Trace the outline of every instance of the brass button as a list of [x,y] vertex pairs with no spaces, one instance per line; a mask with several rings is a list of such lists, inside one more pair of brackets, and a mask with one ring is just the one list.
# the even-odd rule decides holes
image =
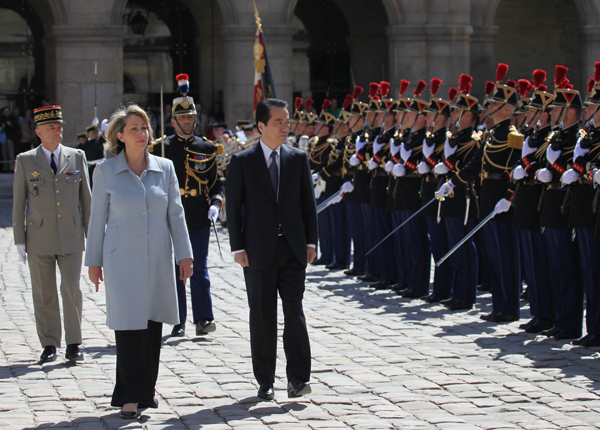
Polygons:
[[60,202],[57,202],[57,205],[60,205]]
[[59,190],[56,190],[56,193],[59,193]]
[[59,213],[58,215],[59,219],[61,216]]
[[58,178],[55,178],[55,181],[58,181]]

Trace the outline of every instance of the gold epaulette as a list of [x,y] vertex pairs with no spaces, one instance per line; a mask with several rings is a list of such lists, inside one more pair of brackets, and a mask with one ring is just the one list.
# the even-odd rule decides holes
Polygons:
[[510,148],[522,150],[524,139],[524,135],[518,132],[516,128],[516,127],[512,126],[512,124],[509,128],[510,131],[508,135],[508,147]]
[[223,154],[224,152],[224,146],[221,144],[215,144],[216,150],[217,153],[219,154]]

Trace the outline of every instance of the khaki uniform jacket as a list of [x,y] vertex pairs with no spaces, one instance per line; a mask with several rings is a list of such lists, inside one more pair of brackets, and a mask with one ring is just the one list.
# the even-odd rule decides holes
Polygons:
[[[36,148],[16,156],[13,190],[13,231],[15,244],[26,244],[26,251],[31,254],[46,255],[61,255],[82,252],[85,248],[84,242],[90,216],[91,194],[89,183],[87,163],[84,152],[62,145],[57,173],[53,173],[40,145]],[[27,220],[25,216],[27,201],[29,205]]]

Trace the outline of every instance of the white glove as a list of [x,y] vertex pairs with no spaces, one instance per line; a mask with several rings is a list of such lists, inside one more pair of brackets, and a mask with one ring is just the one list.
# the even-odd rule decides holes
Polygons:
[[343,197],[343,193],[339,195],[331,199],[330,204],[336,204],[342,201]]
[[539,182],[546,183],[550,183],[552,180],[552,176],[553,178],[552,172],[547,168],[543,168],[545,169],[540,169],[536,174],[536,180]]
[[438,163],[434,168],[434,173],[437,175],[443,175],[447,174],[450,170],[450,169],[446,164],[442,163]]
[[25,264],[27,263],[26,249],[26,245],[24,244],[17,244],[17,249],[21,262]]
[[372,171],[372,170],[376,169],[379,165],[374,159],[371,159],[368,164],[368,170]]
[[444,157],[447,158],[448,158],[455,153],[458,147],[458,145],[456,145],[453,147],[450,145],[449,138],[446,138],[444,149]]
[[580,178],[580,174],[573,169],[568,169],[561,177],[561,187],[571,184],[576,181]]
[[401,146],[400,150],[401,158],[405,161],[409,160],[409,159],[412,154],[412,149],[408,150],[405,149],[404,143],[402,143]]
[[529,176],[527,171],[521,166],[519,165],[513,170],[512,175],[513,181],[517,181]]
[[219,208],[213,205],[211,205],[208,211],[208,219],[212,220],[211,221],[216,223],[217,217],[219,213]]
[[527,156],[533,153],[538,149],[529,145],[530,140],[530,136],[528,136],[525,140],[521,152],[521,156],[522,158]]
[[392,143],[390,146],[390,152],[392,157],[396,156],[399,153],[400,149],[400,145],[395,145],[392,141]]
[[94,118],[92,122],[92,125],[96,126],[100,123],[99,122],[98,118]]
[[360,164],[361,162],[361,160],[355,154],[350,158],[349,163],[352,166],[356,166]]
[[104,119],[101,124],[100,131],[103,135],[105,130],[108,125],[108,119]]
[[386,173],[391,173],[395,164],[394,162],[390,160],[386,163],[385,168]]
[[444,198],[449,196],[455,188],[452,182],[448,181],[442,185],[436,193],[435,192],[436,197],[440,197]]
[[428,164],[424,161],[420,162],[417,168],[418,173],[422,175],[429,173],[431,169],[430,168]]
[[497,214],[503,213],[508,211],[509,210],[511,206],[511,202],[505,198],[501,198],[503,199],[499,200],[495,207],[494,212]]
[[316,185],[319,181],[321,179],[319,174],[317,173],[313,173],[315,174],[312,174],[313,185]]
[[356,147],[356,151],[358,151],[364,148],[364,146],[368,143],[366,142],[368,141],[364,140],[357,139],[355,147]]
[[579,138],[574,149],[573,160],[577,160],[578,157],[585,156],[590,150],[590,148],[582,148],[581,145],[582,138]]
[[561,150],[553,150],[551,145],[549,145],[546,152],[546,158],[549,163],[552,164],[558,159],[561,154]]
[[430,147],[427,143],[427,141],[425,138],[423,141],[422,152],[425,158],[426,158],[430,157],[433,153],[435,149],[435,144],[432,144]]
[[401,163],[400,165],[399,163],[395,165],[392,170],[392,175],[395,177],[401,177],[405,175],[405,168]]
[[593,184],[594,188],[600,184],[600,170],[599,170],[594,174],[593,179]]
[[354,189],[354,185],[349,181],[348,181],[344,183],[341,188],[343,191],[343,193],[351,193]]

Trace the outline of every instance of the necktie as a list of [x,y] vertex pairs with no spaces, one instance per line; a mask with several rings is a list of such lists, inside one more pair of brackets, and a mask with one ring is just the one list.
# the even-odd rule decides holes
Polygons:
[[51,161],[50,165],[55,175],[56,175],[57,170],[57,166],[55,162],[55,158],[54,153],[51,153]]
[[277,155],[276,151],[272,151],[271,156],[270,154],[271,162],[269,168],[269,172],[271,179],[272,184],[276,195],[277,197],[278,187],[278,170],[276,162],[276,157]]

